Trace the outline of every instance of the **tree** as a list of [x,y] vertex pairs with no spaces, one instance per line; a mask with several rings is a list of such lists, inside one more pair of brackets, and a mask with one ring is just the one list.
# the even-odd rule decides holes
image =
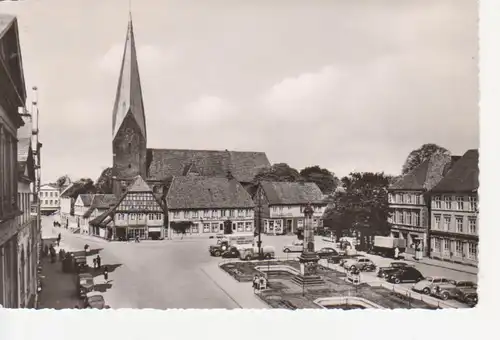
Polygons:
[[181,238],[182,240],[184,236],[188,230],[192,227],[193,223],[194,222],[188,221],[181,221],[177,222],[171,222],[170,225],[173,230],[177,233],[182,234]]
[[61,191],[66,186],[70,184],[71,182],[71,180],[68,175],[65,175],[61,176],[57,179],[55,185],[56,183],[57,188]]
[[334,192],[338,184],[339,179],[335,177],[333,173],[332,173],[326,169],[323,169],[316,165],[317,166],[307,167],[300,171],[300,175],[304,181],[309,182],[313,182],[317,184],[323,194],[330,194]]
[[103,194],[111,194],[113,191],[112,169],[111,167],[107,167],[109,168],[104,169],[99,177],[96,182],[95,185],[97,192]]
[[333,199],[333,203],[325,213],[324,224],[338,235],[341,235],[347,231],[357,231],[361,236],[361,247],[365,246],[368,237],[375,235],[387,235],[390,231],[390,225],[388,221],[389,210],[387,189],[389,185],[389,176],[382,173],[362,173],[354,172],[341,179],[344,190],[336,193]]
[[290,167],[287,163],[278,163],[271,166],[267,168],[261,169],[255,177],[254,182],[257,183],[260,181],[289,182],[296,182],[301,179],[299,172],[295,169]]
[[402,168],[402,176],[410,172],[423,162],[427,160],[435,154],[451,155],[450,151],[436,144],[429,143],[423,145],[419,148],[412,151],[408,156]]

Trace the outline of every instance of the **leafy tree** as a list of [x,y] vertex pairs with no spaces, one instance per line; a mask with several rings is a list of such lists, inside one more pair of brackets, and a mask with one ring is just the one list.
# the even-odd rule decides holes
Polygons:
[[254,183],[258,183],[260,181],[289,182],[296,182],[301,179],[299,172],[295,169],[290,167],[287,163],[278,163],[271,166],[267,168],[261,169],[257,175],[255,176]]
[[423,162],[425,161],[435,154],[451,155],[450,151],[442,147],[432,143],[428,143],[423,145],[419,148],[412,151],[408,156],[402,168],[402,176],[410,172]]
[[182,235],[181,238],[182,239],[188,230],[192,227],[193,223],[194,222],[188,221],[181,221],[177,222],[171,222],[170,226],[175,232]]
[[361,236],[361,247],[365,246],[368,237],[375,235],[387,235],[390,231],[390,225],[388,221],[389,208],[388,204],[387,189],[389,185],[389,177],[382,173],[361,173],[355,172],[341,179],[344,190],[336,193],[333,199],[333,204],[329,207],[325,213],[324,224],[338,235],[341,235],[349,231],[357,231]]
[[68,175],[63,175],[57,179],[55,185],[56,183],[57,188],[61,191],[63,188],[71,183],[71,180]]
[[323,169],[316,165],[317,166],[307,167],[300,171],[300,175],[304,181],[309,182],[313,182],[317,184],[323,194],[330,194],[334,192],[338,184],[339,180],[335,177],[333,173],[332,173],[326,169]]
[[105,169],[104,169],[101,174],[97,180],[95,184],[96,189],[98,193],[106,194],[110,194],[113,192],[112,169],[113,168],[109,167]]

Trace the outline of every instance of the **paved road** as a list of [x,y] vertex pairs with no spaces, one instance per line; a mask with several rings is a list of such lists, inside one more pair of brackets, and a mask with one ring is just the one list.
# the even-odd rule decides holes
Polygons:
[[[66,229],[55,228],[54,233],[62,232],[62,246],[69,250],[81,250],[86,243],[93,249],[101,249],[100,254],[103,263],[111,268],[121,265],[109,274],[110,286],[101,285],[107,289],[103,293],[108,304],[113,308],[154,308],[158,309],[179,308],[221,308],[228,309],[239,308],[233,299],[229,296],[202,270],[203,266],[219,260],[209,256],[207,248],[213,240],[206,239],[173,241],[144,241],[140,243],[108,242],[97,238],[69,233]],[[46,216],[43,220],[44,236],[52,232],[52,219]],[[96,277],[96,281],[104,281],[102,277]]]

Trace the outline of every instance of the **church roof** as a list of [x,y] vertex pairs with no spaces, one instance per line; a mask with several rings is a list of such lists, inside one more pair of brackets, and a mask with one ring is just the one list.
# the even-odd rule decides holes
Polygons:
[[116,95],[113,111],[113,138],[115,137],[120,127],[127,116],[132,117],[136,122],[145,139],[146,139],[146,126],[144,109],[137,56],[134,37],[132,19],[130,18],[127,31],[125,44]]
[[308,204],[306,203],[318,204],[325,203],[322,192],[316,184],[312,182],[274,182],[262,181],[261,186],[270,205],[271,204],[286,204],[290,205],[295,204]]
[[172,176],[181,176],[187,174],[186,169],[191,168],[188,172],[193,172],[194,168],[200,176],[217,177],[226,177],[229,170],[237,181],[242,182],[251,182],[260,169],[271,166],[264,152],[217,151],[213,150],[162,149],[148,149],[148,178],[157,179],[162,179]]
[[223,208],[253,208],[255,205],[249,193],[243,188],[239,182],[222,177],[183,176],[178,177],[174,177],[166,196],[167,209],[200,209]]
[[129,187],[127,190],[129,192],[148,192],[152,191],[148,184],[143,180],[141,176],[136,176],[135,180],[134,181]]

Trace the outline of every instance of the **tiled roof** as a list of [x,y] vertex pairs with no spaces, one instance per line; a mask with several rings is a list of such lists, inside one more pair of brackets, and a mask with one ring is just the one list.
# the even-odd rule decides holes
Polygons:
[[232,180],[222,177],[183,176],[182,176],[172,178],[173,179],[166,197],[167,209],[193,209],[197,208],[201,209],[220,208],[254,208],[254,203],[251,197],[245,189],[236,180]]
[[261,152],[218,151],[210,150],[192,150],[170,149],[148,149],[148,178],[163,179],[169,176],[181,176],[187,173],[191,164],[194,170],[202,176],[215,177],[225,177],[229,170],[239,182],[251,182],[260,169],[270,166],[270,164],[265,153]]
[[429,168],[429,160],[426,160],[419,165],[415,168],[409,173],[405,175],[390,186],[390,189],[397,190],[423,190],[425,182],[427,177],[427,173]]
[[117,203],[117,199],[115,195],[113,194],[94,194],[93,197],[92,202],[89,209],[84,213],[83,218],[87,218],[91,216],[92,212],[96,209],[108,209],[112,207]]
[[111,213],[113,212],[114,208],[114,207],[108,210],[89,222],[89,224],[99,226],[104,227],[112,221],[112,218]]
[[431,190],[443,178],[453,164],[456,159],[456,157],[445,154],[435,154],[423,162],[407,174],[403,176],[389,186],[389,190]]
[[61,192],[60,197],[69,197],[71,196],[67,194],[72,194],[72,190],[76,183],[72,183],[69,185]]
[[152,191],[152,190],[147,183],[143,180],[141,176],[136,176],[134,180],[127,190],[129,192],[148,192]]
[[431,191],[434,192],[475,192],[479,187],[479,154],[478,149],[471,149],[466,152],[454,165],[445,176]]
[[84,206],[86,207],[91,205],[93,197],[93,194],[80,194],[79,196],[81,199]]
[[271,182],[263,181],[261,184],[269,204],[291,204],[324,203],[323,195],[317,184],[310,182]]

